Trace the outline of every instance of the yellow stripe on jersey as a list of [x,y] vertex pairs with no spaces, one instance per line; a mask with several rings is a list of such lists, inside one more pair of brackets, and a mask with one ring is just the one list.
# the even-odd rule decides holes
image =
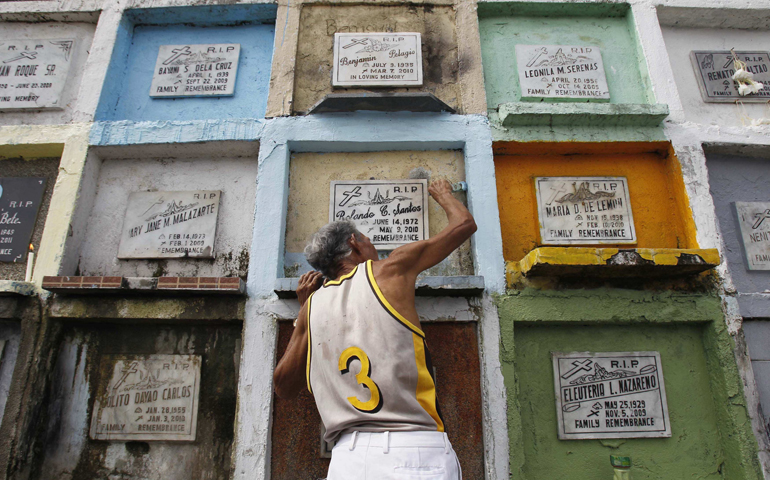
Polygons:
[[340,277],[339,280],[329,281],[327,281],[324,285],[324,287],[341,285],[341,283],[349,278],[350,278],[356,273],[358,266],[357,266],[350,272]]
[[416,397],[418,402],[423,408],[433,419],[436,423],[438,432],[444,432],[444,424],[438,413],[437,406],[437,398],[433,379],[427,367],[424,339],[413,333],[414,352],[418,372],[416,392]]
[[416,334],[423,338],[425,337],[425,334],[418,328],[408,320],[395,310],[395,309],[387,300],[380,289],[374,277],[372,269],[372,260],[368,260],[366,264],[368,278],[371,286],[380,302],[387,311],[400,322]]
[[310,314],[311,302],[314,292],[307,298],[307,326],[308,348],[307,357],[306,378],[307,386],[310,393],[313,394],[310,381],[311,355],[311,350],[312,346],[311,341],[310,318]]

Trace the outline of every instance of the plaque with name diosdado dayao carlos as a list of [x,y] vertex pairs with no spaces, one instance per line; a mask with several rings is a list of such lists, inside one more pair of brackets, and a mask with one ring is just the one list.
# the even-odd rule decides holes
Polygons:
[[70,65],[73,58],[75,39],[19,39],[0,42],[0,110],[25,109],[64,109],[62,94],[69,75]]
[[118,254],[118,258],[124,259],[141,258],[214,258],[214,248],[221,191],[172,191],[132,192],[129,197],[122,228]]
[[366,180],[332,181],[331,185],[329,221],[342,220],[352,220],[360,232],[367,236],[378,250],[391,250],[407,244],[429,238],[428,205],[428,187],[426,179],[412,180]]
[[201,356],[197,355],[104,355],[100,365],[100,376],[92,413],[90,437],[96,440],[139,441],[194,441],[196,437],[197,418],[199,403]]
[[378,87],[421,86],[423,82],[421,42],[421,34],[412,32],[399,32],[395,33],[335,33],[332,85],[342,87]]
[[747,264],[749,270],[770,270],[770,202],[734,202],[739,221],[740,228]]
[[623,177],[536,177],[535,181],[541,240],[543,245],[602,244],[636,244],[636,234],[633,221],[627,179]]
[[552,352],[559,440],[579,439],[626,438],[658,438],[671,436],[671,423],[669,416],[660,353],[654,352],[578,352],[570,353]]
[[186,45],[160,45],[156,62],[150,92],[151,97],[164,98],[206,96],[229,96],[234,94],[240,51],[240,44],[188,44]]
[[522,100],[589,101],[606,102],[610,100],[610,96],[600,49],[594,46],[544,45],[515,45],[517,64]]

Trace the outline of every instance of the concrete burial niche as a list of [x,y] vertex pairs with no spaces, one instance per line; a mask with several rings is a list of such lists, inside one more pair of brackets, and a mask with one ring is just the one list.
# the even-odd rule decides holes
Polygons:
[[[458,36],[465,35],[457,31],[455,19],[456,11],[451,5],[397,5],[381,6],[304,4],[301,10],[295,74],[293,111],[296,115],[307,113],[315,103],[332,93],[391,92],[429,92],[454,109],[462,113],[461,78],[458,54]],[[416,32],[422,35],[422,54],[424,81],[422,87],[379,88],[333,88],[331,83],[333,59],[334,33]]]
[[[748,10],[744,12],[733,11],[727,23],[724,15],[718,15],[714,12],[705,12],[694,16],[692,9],[660,7],[658,14],[673,74],[687,121],[708,125],[735,126],[750,126],[753,120],[767,119],[770,115],[767,103],[770,97],[764,97],[760,104],[745,100],[757,95],[744,97],[734,96],[729,103],[705,103],[701,93],[697,77],[701,72],[708,73],[729,71],[732,75],[733,64],[723,55],[714,57],[713,65],[701,58],[702,65],[697,71],[691,59],[691,51],[710,51],[725,52],[733,48],[738,52],[769,52],[770,36],[762,20],[765,14]],[[754,76],[759,81],[767,83],[768,73],[761,70]],[[733,81],[727,77],[715,83],[728,82],[724,87],[733,88]],[[735,100],[743,100],[741,107],[735,104]],[[765,60],[763,66],[768,67]]]
[[[479,4],[478,13],[487,102],[489,110],[496,110],[500,104],[521,102],[522,96],[519,74],[515,57],[516,45],[568,45],[600,48],[610,95],[610,104],[654,104],[654,97],[642,57],[631,12],[627,4],[539,4],[494,2]],[[510,61],[499,61],[505,57]]]
[[[41,479],[64,478],[109,478],[114,476],[130,478],[229,478],[236,403],[236,389],[240,357],[241,324],[168,326],[158,325],[114,324],[108,320],[88,325],[63,324],[48,392],[48,399],[41,412],[43,426],[35,439],[43,446],[36,462],[29,467],[29,478]],[[193,441],[149,440],[97,440],[89,433],[96,399],[104,399],[113,371],[103,362],[113,357],[133,359],[134,357],[163,355],[162,359],[186,359],[191,355],[201,359],[197,399],[186,395],[194,395],[195,389],[174,391],[175,385],[180,388],[182,376],[169,373],[170,367],[158,366],[156,371],[144,371],[142,376],[137,375],[133,365],[124,370],[125,380],[115,391],[121,398],[120,408],[128,407],[131,414],[128,421],[147,426],[161,426],[182,422],[197,410],[197,424]],[[172,404],[164,398],[182,396],[195,406],[191,408],[164,411],[162,406]],[[126,394],[131,381],[134,389]]]
[[[302,252],[311,235],[319,228],[329,222],[330,183],[335,180],[400,180],[412,178],[445,178],[454,183],[465,179],[465,164],[462,150],[442,150],[438,151],[394,151],[361,153],[357,152],[339,153],[294,153],[291,158],[285,244],[284,273],[286,277],[296,277],[311,269]],[[423,275],[474,275],[473,262],[470,247],[470,242],[466,242],[443,262],[428,270]],[[428,202],[429,233],[433,236],[446,226],[446,215],[438,204],[431,198]],[[465,193],[459,192],[458,197],[465,201]]]
[[[759,157],[741,156],[729,153],[729,149],[718,149],[717,152],[707,150],[707,165],[709,172],[709,183],[724,247],[723,250],[730,276],[737,293],[742,316],[766,318],[770,316],[770,294],[768,290],[770,283],[770,270],[750,269],[746,255],[746,249],[742,235],[740,221],[735,202],[770,202],[770,192],[767,187],[770,177],[770,154]],[[756,221],[768,222],[759,217],[750,221],[748,232],[755,223],[758,228],[752,231],[762,232],[766,230],[765,226]],[[758,242],[750,242],[761,248],[766,243],[763,236],[757,236]],[[756,253],[762,253],[757,250],[750,250]]]
[[[12,377],[15,366],[20,344],[21,334],[20,322],[16,319],[10,319],[2,318],[0,321],[0,425],[3,418],[8,397],[11,386]],[[0,312],[7,310],[13,310],[14,306],[9,299],[0,297]],[[0,315],[1,318],[6,315]]]
[[[80,203],[76,215],[76,237],[82,239],[79,248],[75,239],[69,250],[73,256],[65,259],[65,274],[134,277],[180,276],[185,277],[237,277],[246,278],[254,217],[258,143],[221,142],[202,145],[123,147],[92,147],[88,156],[84,189],[87,194]],[[126,236],[124,220],[132,192],[156,192],[220,191],[212,258],[144,258],[118,258],[121,238]],[[150,235],[163,234],[164,227]]]
[[[45,186],[42,198],[36,217],[30,216],[22,220],[28,222],[35,218],[34,227],[29,241],[33,246],[35,252],[40,252],[40,244],[46,222],[48,211],[59,171],[60,158],[25,158],[17,157],[13,158],[0,159],[0,178],[11,178],[44,179]],[[0,280],[24,281],[27,267],[27,252],[19,251],[17,236],[19,232],[7,225],[2,225],[0,229],[0,237],[4,242],[14,240],[14,257],[24,252],[23,257],[14,262],[0,262]],[[10,244],[4,243],[2,248],[7,248]],[[2,194],[0,192],[0,202],[3,202]],[[6,195],[10,193],[10,188]]]
[[[22,52],[25,45],[30,48],[26,53],[37,53],[27,63],[40,65],[30,76],[17,75],[15,68],[21,64],[19,60],[8,62],[15,67],[3,79],[0,83],[10,85],[6,88],[0,88],[1,96],[8,96],[11,103],[16,96],[39,96],[41,92],[40,87],[34,88],[34,84],[41,85],[47,90],[61,88],[55,83],[60,82],[64,84],[55,106],[44,110],[28,107],[8,109],[1,105],[6,102],[0,102],[0,124],[5,125],[34,124],[60,124],[83,120],[75,117],[78,113],[78,93],[83,82],[89,82],[83,76],[99,13],[78,13],[62,21],[33,23],[4,21],[0,23],[0,51],[5,53]],[[50,48],[58,63],[62,62],[68,65],[57,64],[55,71],[47,72],[45,67],[52,57],[47,53],[40,53]],[[28,88],[13,88],[24,83]],[[36,101],[24,102],[34,106]],[[13,57],[8,58],[4,56],[3,60],[13,60]],[[28,43],[33,40],[40,40],[40,42]],[[65,69],[66,75],[60,74]],[[56,46],[50,42],[57,42]]]
[[[689,207],[679,164],[668,143],[570,144],[533,144],[500,142],[494,145],[497,189],[503,240],[503,250],[506,261],[519,261],[531,250],[543,245],[540,231],[534,177],[594,176],[623,177],[627,178],[637,242],[629,248],[697,248],[694,224]],[[602,246],[623,247],[619,244],[607,244]]]
[[[121,22],[118,36],[95,118],[99,120],[182,120],[248,118],[261,118],[265,115],[273,49],[276,5],[259,4],[255,5],[187,7],[128,10]],[[211,97],[151,98],[150,91],[160,47],[164,45],[193,46],[197,44],[240,44],[240,54],[233,96]]]

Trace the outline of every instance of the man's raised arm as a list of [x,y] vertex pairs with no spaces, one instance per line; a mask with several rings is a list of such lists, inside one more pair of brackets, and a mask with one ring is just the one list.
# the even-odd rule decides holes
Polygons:
[[419,273],[440,263],[471,236],[477,229],[476,223],[467,208],[453,196],[451,184],[445,180],[439,180],[431,183],[429,187],[429,193],[447,214],[448,224],[443,230],[436,235],[426,240],[415,242],[395,249],[388,258],[388,263],[399,267],[402,273],[416,278]]

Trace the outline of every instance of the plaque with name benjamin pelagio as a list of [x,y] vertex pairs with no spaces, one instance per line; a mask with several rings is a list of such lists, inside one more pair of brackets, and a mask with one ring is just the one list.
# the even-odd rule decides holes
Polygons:
[[380,87],[421,86],[423,82],[421,42],[421,33],[405,33],[335,33],[332,85],[340,87]]

